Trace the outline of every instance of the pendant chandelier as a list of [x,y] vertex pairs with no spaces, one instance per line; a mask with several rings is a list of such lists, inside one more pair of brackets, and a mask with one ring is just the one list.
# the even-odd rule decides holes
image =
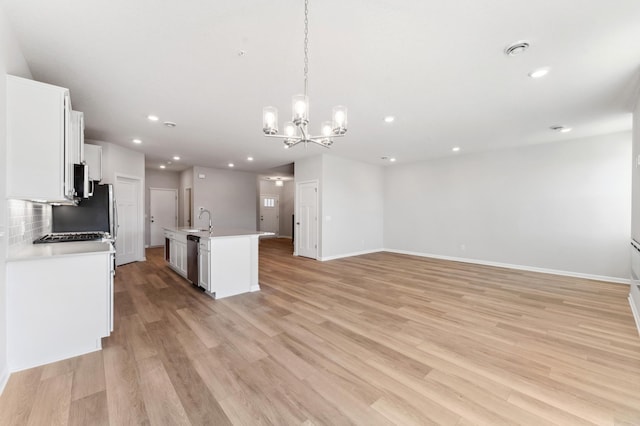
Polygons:
[[277,108],[270,106],[263,108],[263,131],[265,136],[283,139],[286,149],[301,143],[313,143],[328,148],[333,144],[333,138],[343,136],[347,130],[347,108],[343,106],[337,106],[333,108],[332,121],[326,121],[321,124],[320,136],[313,136],[308,132],[309,116],[309,101],[307,93],[308,79],[308,0],[305,0],[304,29],[304,93],[292,97],[292,121],[284,123],[284,134],[278,134],[278,113]]

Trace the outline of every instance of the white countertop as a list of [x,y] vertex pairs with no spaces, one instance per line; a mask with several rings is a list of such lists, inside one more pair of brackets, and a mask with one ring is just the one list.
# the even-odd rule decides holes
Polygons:
[[28,260],[57,257],[62,256],[70,256],[87,255],[99,253],[113,253],[115,250],[110,242],[91,241],[89,242],[68,242],[37,244],[32,244],[26,245],[9,254],[7,261],[15,261]]
[[219,238],[250,236],[270,236],[276,234],[269,232],[255,231],[242,229],[224,228],[215,228],[214,226],[212,234],[205,230],[194,231],[192,228],[163,228],[166,230],[172,232],[176,232],[188,235],[196,235],[201,238],[208,238],[212,239]]

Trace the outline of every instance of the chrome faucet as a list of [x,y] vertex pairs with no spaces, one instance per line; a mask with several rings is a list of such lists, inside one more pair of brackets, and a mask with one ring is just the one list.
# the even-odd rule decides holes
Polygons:
[[203,214],[206,213],[208,214],[209,222],[209,232],[211,235],[212,231],[212,222],[211,213],[209,210],[205,209],[201,209],[201,210],[198,216],[198,219],[201,219]]

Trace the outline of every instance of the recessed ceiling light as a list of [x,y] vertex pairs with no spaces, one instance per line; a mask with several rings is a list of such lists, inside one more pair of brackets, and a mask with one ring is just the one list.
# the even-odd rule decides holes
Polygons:
[[136,144],[141,144],[142,142],[142,140],[138,139],[133,139],[132,142]]
[[452,150],[454,152],[458,152],[460,151],[460,147],[456,146],[457,147],[453,147]]
[[163,164],[161,164],[160,167],[161,169],[165,169],[167,167]]
[[246,55],[246,51],[242,50],[239,50],[238,52],[238,56],[242,56],[241,57]]
[[275,186],[279,186],[280,187],[284,186],[284,184],[282,180],[279,180],[275,181]]
[[395,118],[394,116],[386,116],[384,119],[385,122],[388,123],[394,122]]
[[148,115],[148,117],[147,117],[150,121],[154,121],[154,122],[159,120],[159,117],[154,115]]
[[180,158],[179,156],[174,156],[173,159],[177,161],[181,159]]
[[234,167],[234,163],[228,163],[228,167],[233,168]]
[[520,41],[513,43],[506,47],[504,51],[504,53],[508,56],[515,56],[521,54],[527,50],[530,46],[529,42],[527,41]]
[[247,161],[253,161],[254,159],[254,158],[249,156],[248,158],[247,156]]
[[178,125],[174,122],[169,121],[165,121],[163,124],[167,127],[172,128],[176,127]]
[[571,127],[559,126],[551,126],[550,129],[561,133],[567,133],[571,131],[572,131],[572,129]]
[[388,160],[391,162],[395,162],[396,160],[396,158],[393,158],[393,157]]
[[543,67],[545,68],[540,68],[532,71],[527,75],[530,77],[536,79],[546,76],[549,73],[550,69],[549,67]]

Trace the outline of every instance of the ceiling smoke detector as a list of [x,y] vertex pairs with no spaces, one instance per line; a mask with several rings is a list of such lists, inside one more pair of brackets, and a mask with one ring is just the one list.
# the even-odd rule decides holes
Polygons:
[[529,42],[525,41],[520,41],[513,43],[505,48],[504,53],[508,56],[516,56],[526,51],[530,46]]

